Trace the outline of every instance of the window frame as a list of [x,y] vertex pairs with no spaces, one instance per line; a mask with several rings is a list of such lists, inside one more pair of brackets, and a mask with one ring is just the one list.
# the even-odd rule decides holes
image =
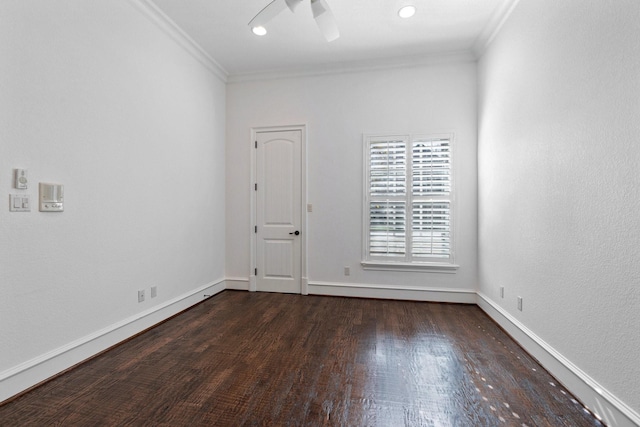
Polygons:
[[[422,272],[455,273],[459,267],[455,262],[455,220],[456,216],[455,165],[455,135],[452,131],[443,133],[387,133],[363,134],[363,170],[364,176],[362,214],[363,218],[362,241],[362,259],[361,264],[365,270],[415,271]],[[400,196],[392,196],[388,201],[403,201],[405,205],[405,255],[394,260],[391,256],[370,256],[370,249],[370,204],[375,197],[371,197],[370,191],[371,187],[371,144],[377,142],[392,141],[403,140],[405,144],[406,161],[405,168],[405,194]],[[449,257],[445,259],[438,257],[426,257],[420,259],[412,255],[412,230],[411,221],[413,216],[412,205],[414,198],[427,202],[449,202]],[[413,142],[422,139],[445,139],[449,140],[450,188],[449,195],[421,195],[415,196],[412,192],[412,186]]]

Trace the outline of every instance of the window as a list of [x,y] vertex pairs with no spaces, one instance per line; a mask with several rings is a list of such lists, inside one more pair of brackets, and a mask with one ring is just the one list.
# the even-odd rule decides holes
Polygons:
[[364,259],[363,264],[364,268],[416,270],[431,269],[443,271],[453,271],[458,267],[453,264],[452,213],[453,190],[452,181],[451,147],[452,135],[365,135],[365,162]]

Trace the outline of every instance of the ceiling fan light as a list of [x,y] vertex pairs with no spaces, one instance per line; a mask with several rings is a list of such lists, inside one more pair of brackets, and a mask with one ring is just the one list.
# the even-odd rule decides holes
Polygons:
[[267,34],[267,31],[265,27],[261,26],[254,26],[256,27],[252,27],[251,29],[253,33],[254,34],[258,36],[263,36]]
[[412,5],[407,5],[399,9],[398,13],[399,17],[403,18],[404,19],[409,18],[415,15],[416,11],[416,7]]

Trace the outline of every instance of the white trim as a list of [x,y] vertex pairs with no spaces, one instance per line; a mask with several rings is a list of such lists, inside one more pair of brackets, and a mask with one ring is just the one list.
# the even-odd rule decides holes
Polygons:
[[224,282],[225,284],[225,289],[233,290],[237,290],[250,291],[250,282],[248,278],[226,278]]
[[395,263],[375,261],[361,261],[364,270],[402,271],[417,272],[445,273],[450,274],[456,273],[459,267],[457,264],[441,263],[426,263],[422,264],[418,263]]
[[601,418],[604,423],[609,426],[624,427],[640,426],[640,415],[610,392],[604,388],[592,378],[496,303],[482,293],[478,292],[477,305],[497,323],[546,369],[563,384],[568,390],[582,401],[588,409]]
[[127,0],[160,29],[168,35],[181,46],[184,50],[201,63],[210,71],[223,82],[227,83],[228,72],[195,41],[186,33],[151,0]]
[[472,50],[477,58],[481,57],[495,38],[518,4],[520,0],[506,0],[501,4],[499,5],[487,24],[475,41],[472,47]]
[[0,373],[0,403],[14,396],[119,343],[202,301],[205,297],[214,295],[224,290],[225,286],[224,279],[201,286],[194,290],[173,299],[115,323],[46,353],[40,355]]
[[404,300],[473,304],[476,304],[476,291],[471,289],[459,289],[437,288],[414,286],[369,284],[355,283],[319,282],[313,282],[308,283],[308,290],[310,295],[323,295],[381,299]]
[[251,81],[264,81],[280,79],[308,77],[385,70],[407,68],[416,68],[434,65],[445,64],[472,63],[477,60],[471,51],[456,51],[446,53],[418,56],[410,56],[371,60],[324,64],[317,64],[310,67],[291,70],[275,70],[233,74],[227,77],[227,83],[239,83]]
[[[257,225],[257,196],[253,186],[257,181],[257,156],[255,146],[255,141],[257,141],[257,133],[264,132],[297,131],[301,132],[301,219],[301,244],[300,248],[301,264],[301,271],[300,294],[306,294],[308,265],[307,256],[308,233],[307,222],[307,205],[308,201],[307,196],[307,124],[296,124],[292,125],[272,126],[259,126],[251,128],[251,149],[250,184],[249,188],[250,202],[250,222],[249,226],[251,230]],[[250,241],[249,290],[253,292],[257,291],[257,279],[254,273],[257,263],[257,238],[256,233],[250,231]]]

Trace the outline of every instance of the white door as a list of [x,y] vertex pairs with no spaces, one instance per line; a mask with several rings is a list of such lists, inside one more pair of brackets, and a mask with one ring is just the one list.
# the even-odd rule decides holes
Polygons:
[[302,212],[301,208],[302,196],[302,130],[288,130],[286,131],[268,131],[256,133],[256,176],[257,180],[256,193],[256,217],[257,221],[256,258],[256,290],[270,292],[301,293],[301,236]]

